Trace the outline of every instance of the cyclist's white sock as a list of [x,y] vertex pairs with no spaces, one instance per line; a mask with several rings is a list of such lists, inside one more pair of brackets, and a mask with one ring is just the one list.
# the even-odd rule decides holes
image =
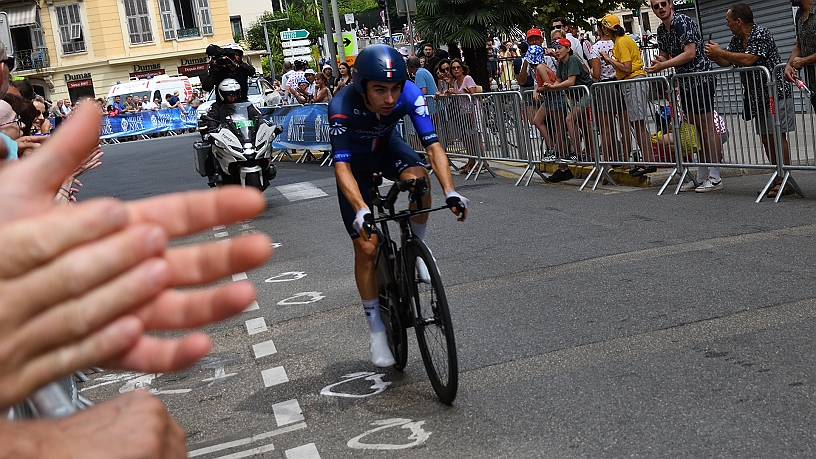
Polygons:
[[368,321],[371,333],[385,332],[385,327],[381,317],[379,305],[379,297],[371,300],[362,300],[366,317]]
[[370,335],[370,350],[372,363],[378,367],[389,367],[395,364],[395,360],[389,346],[386,333],[384,332],[372,333]]
[[709,176],[717,180],[721,180],[720,171],[720,167],[711,167],[710,169]]
[[410,219],[410,223],[412,231],[419,239],[424,241],[424,238],[427,226],[427,222],[425,223],[418,223]]
[[704,166],[700,166],[697,170],[697,179],[698,183],[702,183],[703,182],[708,178],[709,174],[709,167]]
[[431,278],[427,267],[423,259],[417,256],[416,260],[416,264],[415,264],[417,280],[424,283],[431,283]]

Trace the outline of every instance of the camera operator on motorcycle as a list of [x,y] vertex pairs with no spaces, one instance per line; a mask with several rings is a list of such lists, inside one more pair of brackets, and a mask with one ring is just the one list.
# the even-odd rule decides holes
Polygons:
[[240,84],[241,89],[238,102],[247,101],[248,89],[248,79],[256,74],[256,70],[252,65],[248,64],[242,60],[243,54],[243,49],[236,43],[230,43],[222,47],[212,44],[207,47],[206,54],[211,58],[208,69],[208,73],[202,84],[202,89],[209,92],[217,87],[225,78],[232,78]]
[[[355,259],[354,275],[370,330],[370,350],[372,362],[378,367],[387,367],[395,363],[388,344],[384,325],[380,315],[375,259],[377,250],[377,232],[367,232],[365,223],[373,223],[369,191],[372,187],[373,173],[382,173],[384,177],[395,181],[429,177],[428,171],[416,152],[403,141],[395,127],[406,115],[410,116],[446,198],[446,203],[456,206],[450,209],[462,221],[466,218],[468,200],[455,191],[446,154],[440,144],[430,117],[423,92],[412,82],[407,80],[407,68],[402,56],[393,48],[383,45],[371,45],[362,50],[357,57],[353,70],[353,84],[341,89],[329,104],[329,118],[332,148],[341,214],[353,244]],[[410,223],[414,234],[424,240],[428,214],[422,214],[412,218]],[[419,279],[430,279],[427,269],[419,258],[416,266]],[[422,200],[423,208],[431,207],[430,190]]]

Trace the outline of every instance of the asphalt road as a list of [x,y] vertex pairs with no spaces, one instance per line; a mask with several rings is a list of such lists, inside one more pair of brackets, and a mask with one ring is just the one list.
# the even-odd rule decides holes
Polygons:
[[[752,201],[768,176],[729,177],[722,192],[657,196],[656,189],[603,187],[596,191],[578,191],[579,180],[551,186],[537,178],[529,187],[514,187],[514,168],[504,168],[496,179],[485,174],[475,183],[456,176],[457,189],[471,200],[470,216],[464,224],[441,212],[432,217],[426,240],[439,263],[447,289],[459,351],[460,391],[452,407],[441,405],[430,388],[413,335],[409,339],[409,361],[405,372],[376,368],[368,361],[367,330],[353,279],[351,244],[340,222],[332,171],[315,163],[278,163],[278,176],[265,194],[270,208],[252,221],[204,232],[190,240],[211,240],[248,231],[267,232],[276,242],[275,256],[263,267],[245,274],[259,290],[258,308],[207,329],[216,343],[210,358],[179,374],[149,375],[103,372],[82,385],[85,397],[100,401],[137,386],[154,390],[188,431],[190,457],[509,457],[813,457],[816,453],[813,420],[816,416],[816,380],[813,373],[816,271],[814,265],[816,174],[795,174],[808,198],[786,197],[780,203]],[[101,195],[132,199],[168,192],[207,188],[193,168],[192,135],[105,146],[104,166],[86,176],[80,200]],[[310,191],[319,196],[292,201]]]

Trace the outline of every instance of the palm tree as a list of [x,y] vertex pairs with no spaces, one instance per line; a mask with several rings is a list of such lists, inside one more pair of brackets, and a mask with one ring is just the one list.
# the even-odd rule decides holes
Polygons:
[[416,25],[419,34],[427,41],[434,43],[448,43],[453,55],[458,54],[454,49],[457,43],[461,45],[464,57],[471,71],[471,75],[478,84],[489,88],[489,78],[487,64],[486,44],[489,37],[488,31],[496,33],[509,33],[521,26],[529,25],[532,19],[532,7],[516,1],[474,0],[417,0],[418,11]]

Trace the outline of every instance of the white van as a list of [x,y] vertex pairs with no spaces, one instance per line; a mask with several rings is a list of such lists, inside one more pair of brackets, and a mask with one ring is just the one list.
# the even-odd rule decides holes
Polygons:
[[111,87],[106,98],[106,106],[111,105],[114,101],[114,96],[121,96],[121,102],[124,103],[127,95],[132,95],[141,99],[146,94],[152,102],[156,97],[161,102],[165,101],[165,94],[173,94],[178,90],[180,100],[184,102],[191,96],[193,91],[191,83],[187,76],[179,76],[160,75],[147,79],[133,79],[123,83],[117,84]]

